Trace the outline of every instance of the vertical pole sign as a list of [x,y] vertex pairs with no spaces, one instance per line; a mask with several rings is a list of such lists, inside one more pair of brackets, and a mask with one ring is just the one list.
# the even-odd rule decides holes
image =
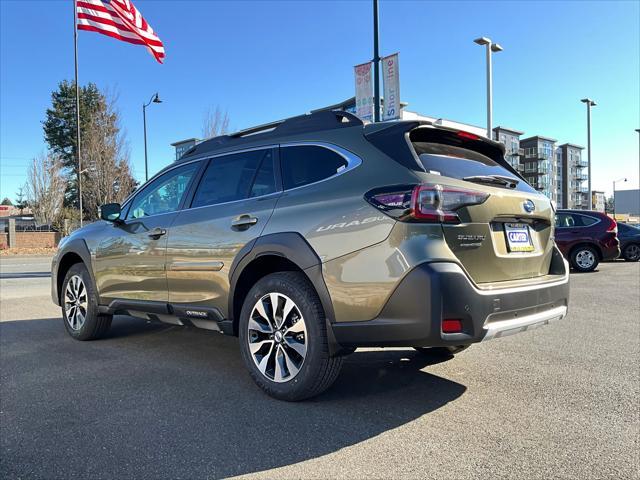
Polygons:
[[382,58],[383,86],[384,95],[383,104],[383,120],[391,120],[400,118],[400,97],[399,72],[398,53]]
[[373,122],[373,96],[371,70],[371,63],[369,62],[354,67],[355,75],[355,85],[356,93],[355,97],[356,103],[356,114],[362,121]]

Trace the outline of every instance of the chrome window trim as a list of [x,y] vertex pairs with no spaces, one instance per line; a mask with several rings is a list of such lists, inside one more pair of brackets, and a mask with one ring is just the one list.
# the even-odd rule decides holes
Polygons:
[[330,176],[314,182],[288,189],[284,188],[284,181],[283,184],[283,192],[289,192],[321,183],[335,178],[343,174],[356,168],[362,164],[362,159],[352,152],[344,148],[334,144],[326,142],[308,141],[297,141],[295,142],[288,142],[280,144],[280,148],[307,146],[314,146],[326,149],[332,151],[342,157],[347,162],[347,166],[342,170]]

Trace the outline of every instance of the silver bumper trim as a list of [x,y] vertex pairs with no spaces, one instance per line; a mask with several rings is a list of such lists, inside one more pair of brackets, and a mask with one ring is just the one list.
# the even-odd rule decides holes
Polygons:
[[514,334],[548,324],[552,321],[559,320],[565,317],[567,313],[567,306],[561,306],[552,309],[518,318],[493,322],[484,325],[484,329],[486,332],[483,341],[510,335]]

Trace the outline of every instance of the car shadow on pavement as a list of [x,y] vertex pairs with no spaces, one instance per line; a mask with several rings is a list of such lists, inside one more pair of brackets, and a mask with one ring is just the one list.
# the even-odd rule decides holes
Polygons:
[[219,478],[273,469],[330,454],[411,422],[455,400],[467,390],[463,385],[425,372],[430,359],[411,350],[358,351],[347,358],[340,376],[331,389],[315,399],[298,403],[279,402],[263,394],[252,382],[241,361],[236,339],[200,330],[154,324],[127,317],[115,317],[110,336],[100,341],[78,342],[67,336],[60,318],[0,323],[2,425],[0,468],[1,477],[202,478]]

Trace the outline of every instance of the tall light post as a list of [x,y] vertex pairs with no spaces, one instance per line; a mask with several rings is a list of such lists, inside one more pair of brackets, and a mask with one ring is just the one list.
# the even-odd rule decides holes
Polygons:
[[640,129],[635,129],[635,131],[639,134],[638,139],[639,137],[639,157],[638,157],[639,179],[640,181]]
[[379,47],[379,32],[378,9],[378,0],[373,0],[373,56],[374,76],[373,80],[374,92],[374,122],[380,122],[381,101],[380,98],[379,68],[380,64]]
[[492,102],[493,96],[492,91],[493,87],[492,82],[492,53],[501,51],[504,49],[498,44],[492,42],[488,37],[481,37],[474,40],[477,45],[486,45],[486,66],[487,88],[487,137],[492,140]]
[[150,98],[149,103],[143,104],[143,115],[144,137],[144,143],[145,165],[145,181],[149,180],[148,179],[148,167],[147,146],[147,142],[146,119],[146,108],[152,103],[162,103],[157,92]]
[[587,130],[588,166],[588,194],[589,210],[593,210],[593,203],[591,187],[592,183],[591,168],[591,150],[592,152],[591,143],[591,107],[596,106],[596,102],[589,98],[585,98],[580,100],[587,105]]
[[616,187],[616,183],[623,181],[626,182],[627,180],[627,178],[623,178],[625,177],[613,181],[613,217],[615,220],[615,208],[616,204],[615,195]]

